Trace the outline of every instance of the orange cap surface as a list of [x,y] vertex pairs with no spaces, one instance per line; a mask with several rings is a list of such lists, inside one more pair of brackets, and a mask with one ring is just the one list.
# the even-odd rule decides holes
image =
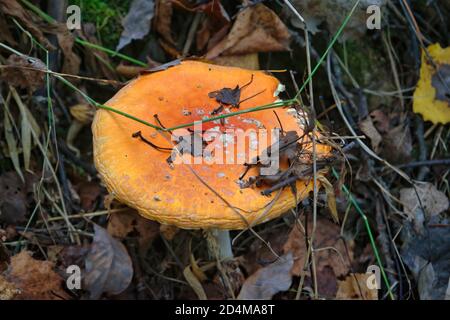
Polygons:
[[[244,164],[195,164],[193,155],[183,154],[183,159],[192,159],[192,164],[175,164],[171,167],[166,161],[170,153],[158,151],[138,139],[131,138],[133,133],[140,131],[145,138],[160,147],[169,148],[174,147],[163,135],[152,128],[112,112],[104,110],[98,110],[93,121],[94,152],[95,164],[106,186],[116,199],[138,210],[142,216],[166,224],[171,224],[183,228],[245,229],[249,224],[264,222],[277,217],[296,205],[294,195],[290,188],[284,188],[276,198],[261,195],[261,191],[269,186],[241,189],[236,181],[245,169]],[[252,79],[251,83],[241,90],[241,101],[251,98],[241,103],[238,110],[273,103],[278,99],[279,83],[277,79],[262,72],[214,65],[192,61],[185,61],[180,64],[163,71],[140,76],[117,93],[106,105],[152,123],[159,125],[154,118],[155,113],[163,125],[168,128],[200,120],[217,108],[219,103],[208,93],[226,88],[242,87]],[[203,123],[203,130],[214,128],[219,131],[238,128],[245,130],[264,127],[268,130],[281,127],[272,109],[227,118],[223,121]],[[296,119],[284,109],[276,110],[285,131],[296,130],[301,137],[303,132]],[[312,179],[297,182],[297,201],[303,200],[313,188]],[[192,168],[205,182],[236,209],[231,208],[192,173]],[[318,156],[329,152],[329,148],[318,145]],[[246,177],[257,175],[257,168],[252,168]],[[228,105],[221,113],[229,112]],[[282,162],[282,167],[286,168],[287,164]]]

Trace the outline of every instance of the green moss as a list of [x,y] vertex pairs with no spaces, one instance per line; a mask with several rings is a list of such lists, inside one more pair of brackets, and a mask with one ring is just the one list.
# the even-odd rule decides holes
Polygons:
[[361,86],[366,86],[372,83],[374,79],[384,78],[383,73],[387,71],[386,68],[389,62],[384,59],[382,54],[370,46],[365,45],[363,41],[359,42],[355,41],[347,41],[346,43],[340,46],[339,51],[341,59],[347,64],[350,71]]
[[131,1],[132,0],[69,0],[69,3],[77,5],[81,7],[82,20],[84,23],[89,22],[95,24],[97,31],[97,36],[103,45],[109,48],[113,49],[117,46],[122,30],[121,20],[127,14]]

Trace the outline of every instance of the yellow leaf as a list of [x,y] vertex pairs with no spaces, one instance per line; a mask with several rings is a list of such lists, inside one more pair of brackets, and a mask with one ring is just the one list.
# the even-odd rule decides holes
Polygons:
[[[444,49],[437,43],[428,47],[428,51],[436,66],[429,62],[425,51],[422,55],[422,64],[420,72],[420,78],[414,93],[413,111],[422,115],[425,120],[435,123],[440,123],[445,124],[450,122],[450,106],[448,97],[445,94],[438,91],[444,91],[446,86],[450,86],[448,82],[446,84],[442,84],[441,78],[446,78],[445,71],[447,74],[450,69],[450,46]],[[438,72],[442,75],[439,77],[437,73]],[[440,81],[441,85],[437,85]]]

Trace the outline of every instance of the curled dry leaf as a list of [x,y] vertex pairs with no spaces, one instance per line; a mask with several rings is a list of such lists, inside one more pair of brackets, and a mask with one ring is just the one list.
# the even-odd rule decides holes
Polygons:
[[172,0],[157,0],[155,6],[155,16],[153,20],[154,25],[155,29],[161,36],[166,42],[172,45],[175,43],[172,37],[171,30],[171,22],[173,10],[172,4]]
[[2,0],[0,3],[0,10],[7,15],[11,16],[17,19],[23,27],[27,30],[43,45],[49,50],[55,49],[44,35],[42,31],[42,25],[38,25],[35,21],[37,20],[36,16],[32,13],[28,11],[16,0]]
[[132,261],[125,247],[122,243],[110,236],[106,230],[97,225],[94,225],[95,234],[91,249],[86,258],[85,263],[85,274],[83,278],[84,288],[90,292],[90,299],[98,299],[104,293],[115,295],[119,294],[125,290],[131,282],[133,275]]
[[237,299],[244,300],[269,300],[276,294],[288,290],[292,283],[292,276],[290,272],[293,266],[294,262],[292,253],[289,252],[281,257],[273,263],[265,267],[260,269],[245,280]]
[[8,270],[4,274],[5,279],[21,291],[15,298],[21,300],[54,300],[69,299],[69,295],[63,290],[63,278],[53,271],[54,264],[48,261],[44,261],[36,260],[31,257],[30,253],[26,251],[22,251],[18,255],[11,257],[11,263]]
[[133,40],[143,39],[150,31],[150,22],[153,17],[154,13],[155,5],[153,0],[133,0],[128,13],[124,19],[122,23],[123,27],[123,31],[118,45],[116,50],[120,50],[127,45]]
[[338,290],[336,295],[336,299],[347,300],[378,300],[378,294],[377,289],[369,289],[367,285],[367,281],[370,275],[371,274],[361,274],[350,274],[343,280],[338,280]]
[[228,35],[207,53],[206,59],[213,59],[221,55],[236,55],[261,52],[278,51],[284,51],[289,49],[289,33],[287,28],[275,13],[267,7],[262,4],[257,4],[241,11],[238,15]]
[[[62,73],[74,75],[78,75],[79,71],[81,60],[78,56],[73,50],[75,39],[74,35],[68,30],[66,24],[60,23],[54,23],[54,24],[46,26],[42,28],[45,32],[50,33],[56,35],[58,42],[58,44],[64,56],[62,69]],[[74,81],[73,77],[70,81]]]
[[[404,188],[400,190],[400,200],[403,204],[405,213],[412,218],[416,218],[416,211],[421,209],[420,203],[422,203],[427,219],[435,216],[448,209],[449,205],[449,200],[447,196],[442,192],[436,188],[433,184],[429,183],[420,183],[416,184],[417,195],[413,188]],[[420,202],[417,196],[418,193],[420,198]]]
[[21,56],[15,54],[11,54],[6,61],[6,66],[3,70],[1,75],[3,80],[9,84],[16,87],[25,88],[33,92],[37,89],[43,86],[44,82],[46,66],[42,61],[38,59],[33,57]]
[[371,117],[368,117],[363,120],[359,122],[359,127],[364,134],[370,139],[373,150],[378,153],[380,150],[380,145],[382,141],[382,137],[380,133],[377,130],[375,126]]

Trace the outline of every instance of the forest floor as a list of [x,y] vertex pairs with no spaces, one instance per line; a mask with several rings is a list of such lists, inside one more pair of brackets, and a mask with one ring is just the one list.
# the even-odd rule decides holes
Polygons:
[[[354,1],[330,0],[283,1],[83,0],[2,0],[0,8],[0,299],[381,299],[450,299],[450,223],[449,219],[450,123],[450,1],[361,1],[353,12]],[[281,99],[301,98],[298,108],[304,111],[316,131],[340,141],[340,146],[352,146],[345,151],[345,161],[330,164],[321,188],[310,195],[288,214],[243,232],[231,231],[233,258],[221,262],[212,254],[209,231],[185,230],[146,219],[110,196],[94,164],[91,124],[97,107],[115,95],[129,80],[169,62],[191,59],[222,65],[270,71],[287,87]],[[83,276],[81,287],[77,287],[77,267]],[[82,16],[78,26],[77,7]],[[367,11],[370,2],[378,5]]]

